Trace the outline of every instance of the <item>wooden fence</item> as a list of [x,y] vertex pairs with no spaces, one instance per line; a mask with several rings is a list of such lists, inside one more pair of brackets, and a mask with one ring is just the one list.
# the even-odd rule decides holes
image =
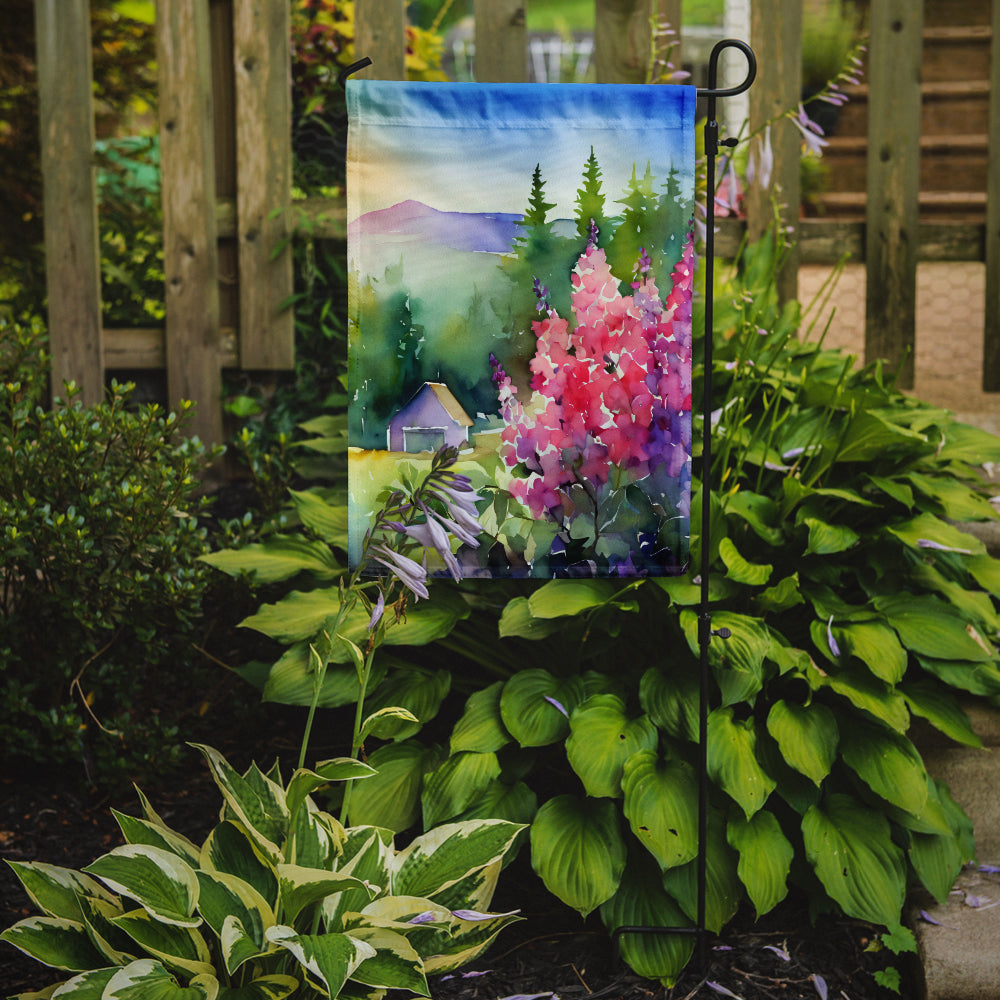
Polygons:
[[[108,369],[166,369],[169,401],[187,398],[198,402],[196,432],[205,441],[222,441],[221,373],[224,368],[274,372],[293,366],[293,316],[283,304],[292,291],[291,253],[277,250],[292,236],[290,111],[289,0],[157,0],[157,24],[167,319],[164,329],[110,330],[101,326],[87,0],[36,0],[50,329],[54,386],[73,378],[86,402],[100,399]],[[799,263],[834,262],[848,252],[867,268],[866,355],[897,363],[910,351],[903,384],[912,384],[917,261],[986,261],[983,388],[1000,391],[1000,159],[1000,0],[993,0],[987,208],[985,223],[921,222],[918,213],[920,66],[923,3],[916,0],[871,0],[868,93],[867,208],[864,222],[784,218],[798,238],[781,280],[784,296],[795,295]],[[750,129],[799,102],[802,0],[752,0],[750,32],[760,71],[750,94]],[[596,0],[594,61],[597,82],[643,83],[650,54],[650,15],[681,24],[681,0]],[[526,74],[525,0],[474,0],[476,75],[482,81],[520,81]],[[772,217],[771,198],[798,207],[800,136],[790,122],[774,129],[775,170],[768,189],[748,192],[746,222],[726,219],[715,245],[722,256],[732,252],[746,227],[759,234]],[[356,52],[372,57],[369,76],[397,80],[404,76],[405,0],[356,0]],[[343,201],[312,201],[300,206],[315,236],[342,239],[346,227]]]

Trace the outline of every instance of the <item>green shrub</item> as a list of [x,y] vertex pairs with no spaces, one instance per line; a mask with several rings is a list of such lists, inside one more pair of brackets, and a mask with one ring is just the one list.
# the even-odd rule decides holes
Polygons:
[[158,712],[158,697],[191,661],[187,639],[197,623],[207,574],[197,559],[207,548],[206,533],[197,520],[205,505],[193,498],[208,455],[202,443],[185,435],[187,404],[177,416],[153,406],[129,408],[130,386],[113,384],[105,402],[83,407],[72,384],[51,409],[42,408],[46,359],[40,350],[41,326],[4,323],[0,325],[0,588],[0,670],[3,676],[0,739],[6,760],[21,759],[59,764],[82,759],[94,775],[122,769],[145,757],[148,765],[162,763],[159,755],[176,753],[176,734],[167,716]]

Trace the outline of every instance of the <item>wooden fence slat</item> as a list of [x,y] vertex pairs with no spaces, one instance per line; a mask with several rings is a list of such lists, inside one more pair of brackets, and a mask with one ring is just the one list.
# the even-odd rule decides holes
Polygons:
[[868,155],[867,160],[866,262],[867,266],[865,360],[885,359],[893,371],[900,369],[899,387],[912,389],[915,369],[916,274],[919,210],[919,177],[923,3],[906,0],[872,0],[870,14]]
[[[292,167],[291,136],[290,9],[287,0],[246,0],[233,5],[233,25],[236,102],[237,196],[240,306],[239,315],[240,364],[243,369],[294,369],[294,317],[290,308],[281,306],[294,291],[289,216]],[[283,243],[284,249],[274,252]]]
[[358,60],[367,55],[374,64],[361,72],[366,78],[386,80],[402,80],[406,78],[405,59],[405,29],[406,25],[405,0],[363,0],[355,5],[355,56]]
[[96,181],[93,155],[94,145],[91,40],[88,0],[35,0],[38,84],[40,108],[41,156],[44,185],[44,221],[48,308],[49,348],[52,356],[51,381],[53,395],[63,395],[63,381],[75,381],[80,388],[80,400],[88,405],[98,403],[104,395]]
[[[751,43],[754,49],[758,66],[762,68],[749,92],[750,124],[751,133],[798,104],[801,96],[801,56],[802,6],[799,0],[761,0],[751,5]],[[794,229],[792,238],[794,242],[777,277],[778,294],[782,302],[797,298],[800,255],[798,240],[799,228],[801,134],[791,121],[781,117],[770,127],[774,166],[767,189],[755,181],[746,196],[749,235],[752,240],[759,239],[773,222],[775,201],[780,205],[781,226]],[[730,123],[729,132],[735,132],[740,123]]]
[[475,39],[475,58],[474,67],[475,79],[480,82],[524,82],[527,78],[527,41],[524,0],[474,0]]
[[985,255],[986,267],[985,316],[983,359],[983,390],[991,392],[1000,391],[1000,0],[993,0],[992,17],[992,37],[990,55],[990,87],[986,233]]
[[218,260],[215,201],[213,121],[208,4],[203,0],[161,0],[157,5],[156,35],[159,84],[162,192],[164,224],[164,265],[166,280],[166,351],[168,394],[171,405],[185,398],[198,402],[191,430],[205,442],[220,443],[223,437],[220,382]]

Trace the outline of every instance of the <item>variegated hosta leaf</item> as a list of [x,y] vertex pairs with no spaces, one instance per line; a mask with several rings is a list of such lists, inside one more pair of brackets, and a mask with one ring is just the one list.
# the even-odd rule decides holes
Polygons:
[[468,911],[452,911],[454,918],[450,933],[441,932],[441,940],[431,953],[424,956],[424,969],[427,974],[440,974],[458,969],[479,957],[490,945],[503,928],[522,918],[515,912],[500,914],[480,914],[474,919],[466,919],[460,916]]
[[97,876],[112,890],[138,902],[151,916],[164,923],[185,927],[196,927],[201,921],[195,913],[199,890],[196,874],[190,865],[170,851],[142,844],[127,844],[113,849],[83,870]]
[[636,837],[657,861],[662,870],[686,863],[696,856],[698,851],[697,782],[690,765],[677,760],[661,761],[654,751],[637,752],[625,764],[622,783],[624,794],[624,813]]
[[30,997],[34,998],[51,997],[57,1000],[101,1000],[104,994],[105,987],[119,970],[119,965],[85,972],[73,977],[60,985],[53,991],[51,987],[43,993],[21,994],[10,1000],[26,1000]]
[[300,980],[288,975],[278,974],[272,974],[259,977],[244,985],[237,987],[223,987],[219,994],[217,1000],[283,1000],[293,995],[300,985]]
[[334,868],[344,840],[344,829],[337,819],[313,806],[312,799],[307,799],[304,805],[294,814],[289,839],[285,846],[285,855],[288,862],[311,868],[326,869]]
[[179,985],[175,977],[157,961],[143,958],[117,971],[109,981],[102,996],[102,1000],[216,1000],[219,994],[219,984],[216,978],[210,974],[195,976],[186,988]]
[[566,753],[570,765],[581,780],[588,795],[596,797],[620,798],[622,792],[621,788],[623,767],[628,758],[637,751],[655,749],[658,741],[658,730],[646,714],[635,719],[627,718],[624,701],[613,695],[593,695],[575,709],[570,720],[571,733],[566,742]]
[[342,933],[331,933],[319,935],[298,935],[290,926],[276,925],[266,932],[269,941],[289,951],[312,980],[319,983],[332,997],[337,996],[347,980],[364,961],[375,956],[375,949],[365,942]]
[[93,945],[82,923],[58,917],[34,916],[20,921],[0,933],[0,941],[5,941],[42,963],[54,968],[75,972],[104,966],[106,962]]
[[201,848],[200,869],[207,871],[217,871],[232,875],[251,885],[273,908],[277,906],[278,892],[277,875],[273,866],[247,832],[243,825],[232,821],[224,821],[215,827]]
[[[275,916],[270,905],[250,884],[226,873],[198,871],[200,894],[198,908],[207,923],[221,940],[226,920],[237,920],[243,937],[249,938],[257,954],[267,949],[263,931],[275,923]],[[243,955],[236,964],[230,965],[231,948],[226,950],[227,971],[232,975],[240,963],[250,956]],[[241,954],[245,949],[241,945]]]
[[304,908],[333,894],[349,889],[360,889],[369,893],[370,897],[375,894],[358,878],[335,871],[326,871],[285,864],[279,864],[277,868],[279,879],[282,909],[285,919],[294,921]]
[[113,921],[124,912],[120,902],[110,903],[103,899],[88,896],[80,898],[84,921],[93,944],[105,957],[105,964],[123,966],[140,957],[139,950],[133,940],[116,927]]
[[269,860],[276,864],[280,857],[279,845],[285,838],[289,818],[283,789],[258,771],[253,769],[245,776],[239,775],[217,750],[204,745],[194,744],[203,754],[208,762],[214,778],[228,808],[246,828]]
[[200,852],[199,848],[184,836],[160,824],[147,820],[135,818],[111,809],[128,844],[142,844],[159,848],[175,854],[192,867],[197,866]]
[[621,834],[616,804],[608,800],[561,795],[550,799],[541,806],[532,825],[530,834],[532,865],[550,892],[585,916],[613,895],[619,885],[626,861],[626,848]]
[[[433,899],[451,910],[466,908],[482,911],[489,910],[498,882],[499,876],[507,857],[505,856],[486,866],[478,869],[444,889],[436,893]],[[519,840],[525,829],[522,827],[515,840]]]
[[344,913],[361,911],[370,901],[372,892],[387,892],[390,879],[391,856],[393,851],[391,832],[372,827],[352,827],[347,832],[337,869],[341,874],[350,875],[360,880],[367,887],[345,890],[324,899],[321,906],[326,930],[343,929],[342,920]]
[[461,752],[450,756],[434,771],[425,777],[421,799],[424,827],[433,827],[447,820],[452,820],[481,796],[487,787],[499,777],[501,770],[496,754],[491,752]]
[[502,681],[498,681],[473,694],[468,699],[462,716],[455,725],[451,736],[450,749],[452,754],[462,751],[495,752],[510,742],[511,738],[503,724],[500,708],[500,696],[504,685]]
[[399,833],[416,823],[420,814],[420,795],[425,772],[436,766],[439,760],[438,752],[415,741],[406,741],[381,747],[369,756],[369,762],[378,772],[374,777],[353,787],[350,804],[350,825],[379,826]]
[[740,853],[737,872],[759,917],[768,912],[788,894],[787,879],[795,850],[783,833],[775,816],[770,811],[762,810],[749,819],[739,816],[731,819],[727,828],[727,838],[730,845]]
[[917,815],[921,813],[927,800],[928,790],[927,774],[920,755],[907,737],[855,718],[851,723],[850,737],[842,742],[841,753],[844,761],[874,792],[904,811]]
[[395,894],[412,895],[432,898],[465,877],[499,861],[510,848],[522,826],[501,820],[483,820],[446,824],[419,836],[394,858],[390,890]]
[[833,712],[826,706],[818,702],[802,705],[778,699],[772,706],[766,722],[768,731],[778,744],[783,758],[792,767],[809,778],[818,786],[829,773],[835,759],[839,736],[839,731]]
[[9,865],[36,907],[46,915],[78,921],[83,917],[79,897],[86,895],[113,903],[117,900],[96,879],[75,870],[38,862],[8,861]]
[[732,707],[714,709],[709,716],[708,725],[707,767],[710,778],[739,804],[748,818],[761,808],[777,784],[760,766],[756,754],[756,734],[752,717],[740,722],[734,719]]
[[831,794],[821,803],[810,808],[803,819],[802,827],[806,856],[830,897],[834,899],[848,916],[882,925],[892,925],[899,922],[905,891],[905,866],[901,849],[892,842],[889,823],[881,813],[865,806],[847,794]]
[[403,989],[422,996],[430,996],[421,957],[403,935],[389,929],[362,925],[350,931],[352,938],[366,942],[375,950],[375,955],[363,961],[351,975],[350,979],[368,986],[389,989]]
[[145,910],[138,909],[113,918],[112,923],[123,931],[148,953],[159,959],[168,967],[181,970],[189,975],[207,974],[213,972],[210,952],[202,935],[194,929],[160,922],[150,916]]
[[[607,930],[613,933],[618,927],[688,927],[692,924],[675,901],[663,889],[655,863],[638,855],[630,859],[616,893],[600,907],[600,915]],[[692,955],[695,937],[690,934],[626,934],[619,936],[619,950],[622,957],[637,974],[672,986]]]
[[373,767],[353,758],[336,758],[319,763],[313,770],[303,768],[296,770],[289,782],[285,795],[286,806],[290,815],[294,815],[307,797],[320,788],[333,781],[351,780],[372,777],[377,773]]
[[505,683],[500,700],[501,716],[504,726],[522,747],[548,745],[564,738],[569,730],[569,716],[585,695],[582,680],[578,677],[560,679],[543,669],[529,669],[518,672]]

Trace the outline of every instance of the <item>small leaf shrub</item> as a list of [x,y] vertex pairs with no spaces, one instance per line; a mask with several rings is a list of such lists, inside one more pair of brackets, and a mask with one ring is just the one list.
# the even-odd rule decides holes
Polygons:
[[225,1000],[296,997],[381,997],[391,988],[429,997],[426,974],[448,972],[476,958],[517,914],[487,912],[503,861],[522,828],[502,820],[447,824],[396,849],[389,830],[368,826],[345,827],[313,803],[312,794],[330,782],[369,779],[373,769],[353,759],[341,758],[298,769],[284,785],[276,766],[266,773],[254,765],[241,775],[216,750],[200,746],[224,801],[220,820],[200,846],[166,826],[141,793],[142,819],[115,813],[126,841],[80,871],[34,862],[9,863],[40,913],[5,929],[0,938],[54,969],[70,974],[57,991],[61,997],[183,997]]
[[[974,850],[970,822],[942,784],[930,778],[908,732],[914,717],[923,718],[959,744],[980,745],[957,696],[1000,696],[1000,562],[953,522],[995,518],[976,466],[1000,460],[1000,440],[897,391],[878,363],[856,368],[853,359],[797,335],[806,323],[797,302],[779,307],[774,280],[783,249],[770,238],[748,247],[716,295],[712,468],[701,469],[697,417],[690,568],[673,578],[557,579],[538,587],[519,581],[438,585],[434,600],[417,604],[393,633],[401,654],[369,685],[369,703],[401,706],[417,718],[366,749],[378,774],[355,788],[350,819],[399,830],[483,817],[530,823],[531,862],[551,892],[584,915],[597,910],[609,930],[637,924],[684,925],[696,920],[700,566],[702,545],[709,544],[711,625],[731,632],[709,646],[707,927],[718,932],[743,904],[763,915],[795,888],[807,894],[815,914],[829,909],[882,926],[902,940],[901,911],[908,884],[920,883],[941,900]],[[279,662],[254,672],[266,699],[305,705],[313,692],[307,649],[335,602],[347,522],[342,497],[330,489],[292,494],[302,533],[283,532],[228,558],[227,571],[256,572],[261,582],[287,581],[288,593],[244,622],[288,645]],[[687,963],[693,943],[683,936],[625,935],[621,952],[638,973],[670,983]],[[324,679],[323,704],[350,705],[358,685],[346,656]],[[443,741],[419,739],[452,688],[469,696]],[[506,518],[527,516],[508,495],[479,503],[480,521],[499,535]],[[710,504],[711,538],[699,537],[703,504]],[[694,414],[705,381],[696,353]],[[433,643],[417,664],[404,646]],[[331,425],[330,450],[343,446],[339,428]]]
[[113,385],[104,403],[83,407],[73,386],[67,386],[67,398],[48,409],[39,405],[45,393],[46,359],[41,350],[41,324],[0,323],[0,674],[0,741],[6,761],[64,764],[83,759],[93,777],[123,770],[146,757],[147,766],[177,752],[177,733],[169,719],[157,713],[156,695],[192,665],[189,640],[197,624],[208,574],[197,558],[207,550],[206,532],[197,519],[205,504],[194,498],[209,452],[185,432],[187,406],[176,416],[154,406],[131,408],[129,386]]

